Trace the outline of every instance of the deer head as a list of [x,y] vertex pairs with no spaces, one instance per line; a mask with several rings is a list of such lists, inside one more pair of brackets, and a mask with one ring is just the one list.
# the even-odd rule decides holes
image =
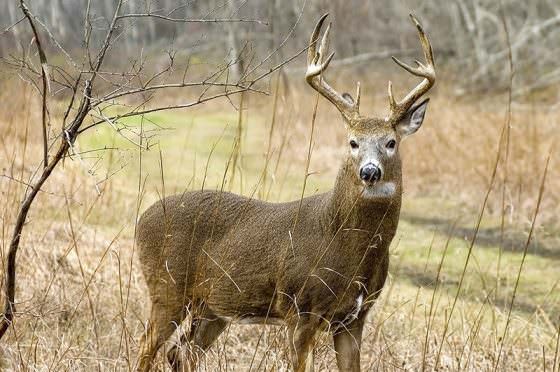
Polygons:
[[360,98],[360,82],[357,83],[356,100],[349,93],[339,94],[325,81],[323,74],[334,56],[334,52],[325,58],[328,51],[328,40],[331,24],[328,25],[317,51],[317,45],[321,28],[328,14],[325,14],[318,22],[311,37],[308,51],[306,80],[312,87],[331,102],[341,112],[347,131],[348,144],[347,163],[353,183],[362,187],[362,197],[393,197],[400,183],[401,169],[399,151],[400,143],[403,138],[416,132],[422,124],[428,103],[428,98],[416,103],[435,83],[435,69],[432,49],[428,39],[417,19],[411,13],[410,18],[417,28],[425,59],[424,63],[415,60],[417,67],[412,67],[392,57],[397,64],[412,74],[424,79],[400,101],[396,101],[393,95],[391,82],[388,83],[389,107],[389,114],[383,118],[361,116],[359,112]]

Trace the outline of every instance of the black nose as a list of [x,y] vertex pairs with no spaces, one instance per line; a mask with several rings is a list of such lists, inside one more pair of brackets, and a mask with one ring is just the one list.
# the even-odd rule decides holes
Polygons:
[[381,172],[380,168],[375,165],[371,163],[369,163],[365,165],[360,169],[360,177],[363,181],[370,182],[374,182],[380,180],[381,176]]

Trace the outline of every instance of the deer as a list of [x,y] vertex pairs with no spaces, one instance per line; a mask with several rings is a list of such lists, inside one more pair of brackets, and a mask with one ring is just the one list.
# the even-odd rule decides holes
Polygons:
[[328,54],[330,22],[319,43],[319,37],[328,12],[320,18],[313,31],[308,45],[306,82],[339,110],[347,133],[347,149],[332,190],[290,202],[271,203],[223,191],[190,191],[161,199],[146,210],[138,221],[136,239],[139,259],[150,297],[151,312],[141,339],[137,364],[138,371],[149,371],[158,350],[171,336],[187,317],[191,318],[190,326],[167,352],[167,358],[173,370],[194,370],[212,344],[231,322],[250,324],[283,325],[287,330],[289,362],[295,371],[313,370],[313,347],[320,333],[332,332],[337,365],[340,371],[359,371],[362,334],[367,315],[385,284],[389,265],[389,247],[398,227],[402,195],[402,169],[399,151],[403,139],[419,130],[430,98],[419,99],[435,84],[435,65],[431,44],[419,21],[411,13],[410,17],[417,30],[425,61],[416,61],[415,68],[392,57],[403,70],[423,79],[400,101],[395,100],[390,80],[388,84],[389,114],[383,118],[361,116],[360,111],[360,85],[358,81],[355,100],[349,93],[340,94],[325,81],[324,74],[335,53]]

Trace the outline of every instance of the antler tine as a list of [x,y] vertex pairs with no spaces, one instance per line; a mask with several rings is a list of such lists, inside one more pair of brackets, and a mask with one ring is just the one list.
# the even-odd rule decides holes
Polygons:
[[418,68],[414,68],[396,58],[397,57],[391,56],[392,60],[404,69],[414,75],[424,77],[424,76],[421,71],[421,67],[422,65],[418,61],[414,61],[420,66]]
[[325,13],[319,20],[315,27],[310,39],[307,57],[307,63],[308,65],[312,64],[316,56],[316,47],[318,39],[318,37],[324,21],[327,17],[329,13]]
[[359,109],[361,93],[361,86],[359,81],[357,82],[356,93],[356,98],[355,105],[357,109]]
[[435,65],[433,57],[433,51],[428,38],[422,27],[413,14],[410,14],[410,18],[415,25],[417,29],[425,60],[425,62],[415,61],[417,67],[412,67],[393,56],[392,60],[405,70],[414,75],[425,79],[405,96],[402,101],[396,102],[393,95],[391,81],[388,85],[388,91],[390,107],[390,113],[387,120],[394,121],[399,121],[413,104],[434,85],[436,76],[435,71]]
[[320,18],[311,36],[310,41],[307,58],[307,64],[306,81],[317,91],[335,105],[340,112],[349,122],[359,115],[359,83],[358,86],[358,95],[356,103],[352,103],[346,99],[329,85],[321,75],[326,69],[334,56],[334,52],[325,58],[328,51],[328,43],[331,24],[328,25],[322,38],[317,52],[317,45],[321,29],[325,20],[328,15],[328,13]]
[[[328,40],[331,27],[331,23],[330,22],[327,26],[325,33],[324,33],[320,43],[318,55],[320,60],[323,60],[325,54],[327,53],[328,49]],[[330,54],[334,56],[334,52]],[[328,57],[331,58],[333,57]]]
[[419,22],[413,14],[409,14],[410,17],[414,24],[415,24],[418,31],[424,54],[425,59],[428,64],[434,66],[433,52],[432,47],[430,43],[428,38]]
[[391,111],[392,111],[396,108],[397,104],[394,98],[392,88],[392,82],[390,81],[388,81],[388,90],[389,102]]

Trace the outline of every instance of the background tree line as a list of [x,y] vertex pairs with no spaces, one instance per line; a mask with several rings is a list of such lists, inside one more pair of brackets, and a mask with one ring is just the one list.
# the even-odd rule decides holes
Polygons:
[[[348,58],[348,64],[357,64],[374,59],[380,51],[403,51],[416,46],[415,34],[404,17],[413,10],[422,20],[433,41],[439,63],[452,71],[461,90],[504,87],[510,76],[505,67],[508,59],[507,39],[509,39],[515,67],[515,94],[553,85],[560,81],[560,70],[557,60],[560,42],[560,2],[553,0],[522,1],[518,0],[459,0],[405,1],[319,0],[150,0],[129,0],[124,5],[123,13],[161,15],[161,20],[135,17],[122,23],[122,59],[138,52],[139,48],[145,53],[168,47],[171,39],[174,49],[186,54],[206,53],[242,55],[249,60],[253,50],[272,51],[281,46],[271,58],[279,61],[305,45],[309,33],[320,14],[329,11],[337,30],[331,46],[337,53],[337,60]],[[102,31],[107,28],[114,8],[114,0],[35,0],[29,4],[32,12],[41,16],[41,21],[66,50],[78,50],[83,47],[85,23],[90,21],[93,30],[92,43],[101,43]],[[22,18],[18,1],[7,1],[0,15],[0,24],[7,37],[0,38],[0,54],[5,57],[11,53],[23,52],[28,46],[17,44],[18,33],[30,31],[23,27],[7,28]],[[185,23],[180,20],[189,19],[213,20],[227,18],[264,21],[221,23],[212,28],[200,23]],[[86,7],[90,8],[90,20],[84,20]]]

